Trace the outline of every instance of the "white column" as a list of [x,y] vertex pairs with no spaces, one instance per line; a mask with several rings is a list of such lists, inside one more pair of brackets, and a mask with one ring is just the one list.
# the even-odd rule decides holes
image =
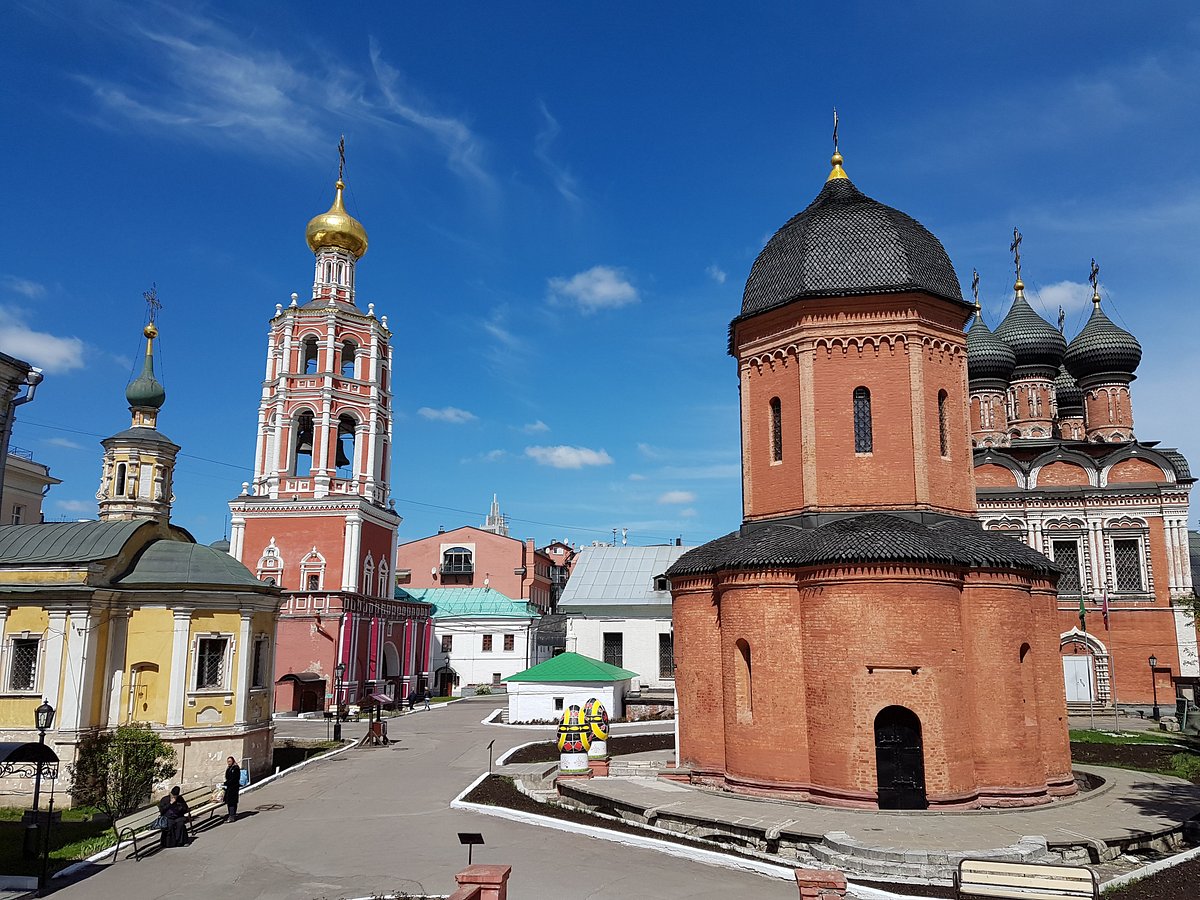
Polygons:
[[74,731],[91,723],[86,722],[83,706],[90,707],[90,703],[95,673],[95,653],[96,639],[92,616],[88,613],[76,613],[70,617],[65,638],[66,655],[62,689],[62,699],[59,714],[59,731]]
[[190,677],[187,665],[191,611],[175,609],[174,613],[171,668],[170,673],[167,726],[182,727],[185,699]]
[[68,615],[67,611],[50,610],[41,678],[41,695],[57,708],[62,706],[60,693],[62,682],[62,662],[68,624]]
[[358,591],[360,573],[361,517],[351,514],[347,519],[345,534],[343,568],[341,590],[348,591]]
[[122,689],[128,667],[127,652],[128,627],[130,612],[126,610],[117,610],[111,614],[110,619],[106,657],[106,668],[110,673],[108,680],[107,696],[104,706],[107,711],[106,725],[111,728],[115,727],[120,723],[124,697]]
[[230,548],[230,555],[235,559],[243,563],[245,518],[238,514],[231,515]]
[[237,682],[235,689],[235,724],[246,723],[250,695],[254,644],[251,630],[252,620],[252,612],[242,610],[238,638],[238,655]]

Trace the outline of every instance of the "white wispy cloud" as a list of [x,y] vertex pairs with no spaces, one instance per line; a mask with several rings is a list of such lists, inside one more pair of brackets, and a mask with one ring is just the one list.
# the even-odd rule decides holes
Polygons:
[[55,500],[55,507],[66,513],[75,513],[96,512],[96,505],[94,501],[77,500]]
[[489,463],[498,462],[508,457],[508,452],[498,448],[479,453],[475,456],[462,459],[461,463],[465,464],[478,463]]
[[327,157],[338,127],[353,126],[383,132],[392,143],[431,142],[444,157],[449,169],[465,179],[490,188],[493,180],[485,168],[483,142],[464,120],[436,109],[386,60],[378,43],[371,40],[366,59],[350,60],[340,58],[326,46],[285,54],[254,40],[253,35],[233,30],[203,16],[158,7],[156,13],[129,10],[129,15],[111,15],[95,26],[113,32],[116,46],[127,45],[138,58],[138,80],[111,74],[121,69],[113,65],[100,74],[85,72],[75,76],[92,94],[95,124],[115,129],[134,127],[155,137],[216,145],[273,156]]
[[428,420],[452,424],[466,424],[477,420],[477,416],[469,411],[451,406],[440,408],[421,407],[417,411],[418,415]]
[[75,441],[68,438],[56,436],[44,439],[43,443],[48,445],[70,449],[76,449],[80,450],[85,449],[83,445]]
[[695,518],[698,514],[697,510],[689,507],[679,511],[678,515],[682,518]]
[[558,193],[571,204],[578,204],[581,199],[578,192],[578,183],[576,178],[567,167],[555,160],[550,153],[551,147],[561,132],[561,125],[549,111],[544,101],[539,100],[538,105],[544,123],[535,138],[535,156],[545,167]]
[[628,475],[628,480],[633,481],[643,481],[647,480],[648,476],[640,473],[632,473]]
[[696,496],[695,492],[680,490],[671,490],[660,495],[657,500],[659,504],[682,505],[695,502]]
[[573,304],[585,313],[592,313],[598,310],[617,308],[638,302],[640,294],[621,269],[599,264],[590,269],[576,274],[570,278],[554,277],[548,280],[549,294],[552,301]]
[[48,373],[59,374],[84,367],[84,343],[80,338],[59,336],[31,328],[26,321],[25,313],[18,309],[0,306],[0,351],[24,360],[43,369]]
[[550,431],[550,427],[543,421],[539,419],[534,422],[525,424],[521,430],[527,434],[531,434],[544,433]]
[[579,469],[590,466],[608,465],[613,463],[612,457],[603,449],[596,450],[584,447],[576,447],[564,445],[555,446],[532,446],[525,448],[525,455],[533,459],[539,464],[561,469]]
[[0,288],[6,293],[17,294],[31,300],[39,299],[47,293],[44,284],[28,279],[10,275],[0,276]]
[[1090,283],[1066,280],[1044,286],[1035,290],[1027,289],[1026,293],[1034,307],[1043,310],[1052,321],[1056,318],[1060,305],[1066,314],[1089,308],[1091,303],[1092,291]]
[[705,271],[708,276],[717,284],[724,284],[727,279],[727,273],[721,269],[715,264],[710,264]]
[[668,451],[645,442],[639,442],[636,446],[639,453],[644,457],[648,459],[655,460],[667,458],[670,455]]

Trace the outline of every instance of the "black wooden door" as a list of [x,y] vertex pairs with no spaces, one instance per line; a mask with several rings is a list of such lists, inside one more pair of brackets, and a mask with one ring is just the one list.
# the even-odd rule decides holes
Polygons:
[[880,809],[927,809],[920,722],[915,713],[905,707],[893,706],[880,711],[875,721],[875,736],[877,765],[878,803]]

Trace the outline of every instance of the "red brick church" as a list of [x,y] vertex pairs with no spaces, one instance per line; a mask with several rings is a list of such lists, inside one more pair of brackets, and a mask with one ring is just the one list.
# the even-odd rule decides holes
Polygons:
[[740,381],[744,516],[740,529],[683,555],[671,569],[681,760],[693,780],[740,792],[859,807],[952,809],[1039,804],[1074,792],[1059,655],[1055,565],[1011,536],[981,528],[976,515],[964,326],[972,313],[942,244],[913,218],[865,196],[850,182],[835,152],[832,171],[818,196],[773,235],[753,265],[729,338]]

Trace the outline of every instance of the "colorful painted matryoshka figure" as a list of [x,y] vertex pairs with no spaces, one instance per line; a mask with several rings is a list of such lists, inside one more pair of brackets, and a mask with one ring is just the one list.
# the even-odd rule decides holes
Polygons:
[[576,704],[564,710],[558,729],[558,747],[560,754],[560,772],[569,774],[588,771],[588,751],[592,743],[590,731],[586,723],[584,711]]
[[609,735],[610,725],[608,714],[602,702],[596,698],[589,698],[583,707],[586,725],[592,739],[591,746],[589,750],[589,757],[602,759],[607,757],[607,739]]

